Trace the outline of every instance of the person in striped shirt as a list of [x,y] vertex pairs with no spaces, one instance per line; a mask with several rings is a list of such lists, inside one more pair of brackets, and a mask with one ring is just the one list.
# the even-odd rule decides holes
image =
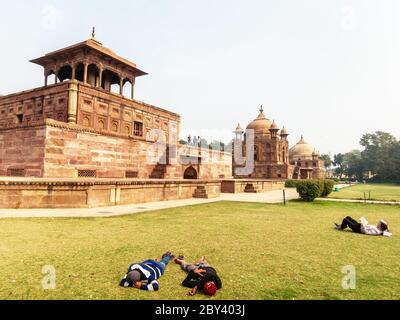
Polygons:
[[132,287],[142,290],[151,291],[159,291],[159,284],[157,280],[164,274],[166,267],[171,260],[175,258],[171,252],[168,252],[163,255],[161,259],[151,260],[147,260],[143,262],[139,263],[135,263],[130,265],[126,274],[122,279],[120,283],[120,286],[125,288]]
[[392,235],[389,231],[387,222],[381,219],[376,226],[370,225],[365,217],[360,218],[360,222],[358,222],[351,217],[349,216],[344,218],[341,225],[335,223],[335,230],[343,230],[348,227],[354,232],[367,235],[376,236],[385,236],[389,237]]

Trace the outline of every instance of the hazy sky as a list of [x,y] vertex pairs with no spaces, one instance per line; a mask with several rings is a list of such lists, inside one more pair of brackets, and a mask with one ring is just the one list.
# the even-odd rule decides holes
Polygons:
[[264,106],[266,116],[289,129],[291,146],[300,139],[301,134],[322,153],[337,153],[356,148],[363,133],[384,130],[400,138],[400,5],[397,0],[262,0],[258,1],[244,0],[193,1],[189,0],[65,1],[16,0],[2,3],[0,13],[1,58],[0,63],[0,95],[42,86],[43,82],[43,69],[27,61],[43,54],[90,38],[92,26],[96,26],[98,40],[122,56],[134,62],[150,75],[137,79],[135,98],[182,114],[182,137],[186,137],[189,132],[209,138],[229,140],[238,122],[244,127],[257,116],[260,104]]

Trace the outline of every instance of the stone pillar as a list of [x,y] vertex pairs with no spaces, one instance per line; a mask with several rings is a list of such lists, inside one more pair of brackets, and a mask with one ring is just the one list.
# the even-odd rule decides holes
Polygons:
[[120,95],[123,95],[123,79],[121,76],[120,81]]
[[75,80],[76,76],[76,65],[71,65],[72,69],[72,73],[71,80]]
[[48,74],[45,74],[45,78],[44,81],[45,81],[44,84],[46,88],[48,85]]
[[99,81],[98,88],[102,88],[102,83],[103,69],[99,69]]
[[132,78],[131,83],[131,98],[133,101],[134,97],[134,90],[135,82],[135,78]]
[[88,78],[88,65],[86,62],[84,65],[84,81],[83,81],[86,85]]
[[78,82],[75,80],[73,80],[70,85],[69,87],[68,98],[68,123],[72,123],[76,124],[77,122],[77,116],[78,96]]
[[55,77],[55,84],[59,83],[58,82],[58,76],[56,72]]

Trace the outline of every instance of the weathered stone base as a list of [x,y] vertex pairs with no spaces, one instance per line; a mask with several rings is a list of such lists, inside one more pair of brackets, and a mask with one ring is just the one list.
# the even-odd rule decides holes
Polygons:
[[40,179],[18,179],[14,180],[4,180],[0,181],[0,208],[11,208],[15,209],[22,208],[85,208],[131,204],[170,200],[187,199],[192,198],[198,194],[198,189],[203,190],[201,195],[205,198],[216,197],[220,196],[221,186],[221,182],[217,180],[119,180],[112,181],[110,180],[105,181],[99,180],[94,181],[80,180],[74,180],[56,181]]
[[261,180],[253,179],[233,179],[229,180],[222,180],[221,185],[221,193],[254,193],[271,191],[276,190],[283,190],[285,187],[285,181],[281,180],[265,180],[259,179]]

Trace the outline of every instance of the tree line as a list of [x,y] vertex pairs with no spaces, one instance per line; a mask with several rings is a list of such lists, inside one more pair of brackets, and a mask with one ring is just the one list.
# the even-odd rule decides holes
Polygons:
[[361,150],[353,150],[347,153],[343,153],[335,154],[332,159],[330,155],[323,155],[322,157],[325,161],[325,165],[327,169],[334,167],[333,171],[335,176],[341,180],[344,176],[350,179],[361,181],[369,179],[379,182],[400,182],[400,140],[396,139],[394,136],[387,132],[377,131],[378,132],[364,134],[360,141],[360,145],[364,148]]

